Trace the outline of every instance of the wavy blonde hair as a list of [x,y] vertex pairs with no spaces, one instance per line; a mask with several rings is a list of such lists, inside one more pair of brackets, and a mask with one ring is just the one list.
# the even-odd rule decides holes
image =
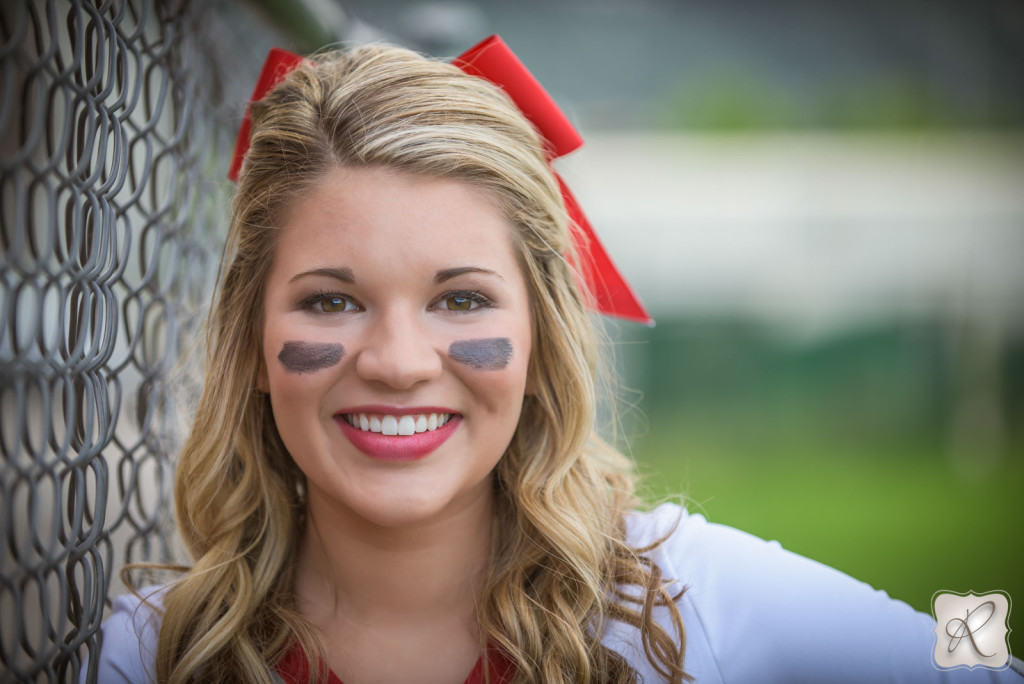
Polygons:
[[[271,682],[270,669],[298,639],[313,664],[323,662],[319,637],[295,609],[293,563],[304,524],[304,480],[277,433],[267,396],[255,390],[260,359],[264,283],[275,251],[275,227],[287,206],[336,166],[379,166],[413,174],[458,179],[487,190],[515,229],[513,238],[531,297],[534,337],[529,373],[535,394],[526,398],[519,426],[496,470],[495,536],[489,569],[477,607],[483,641],[501,649],[516,668],[515,682],[632,682],[638,676],[625,659],[600,642],[606,621],[619,620],[638,629],[649,662],[669,681],[689,679],[683,670],[684,632],[679,613],[657,566],[625,542],[625,513],[636,506],[628,462],[595,434],[598,339],[573,276],[571,240],[564,205],[537,133],[500,89],[455,67],[400,48],[375,45],[320,56],[299,68],[252,109],[251,144],[233,202],[233,216],[208,333],[206,378],[195,421],[178,463],[174,495],[178,526],[195,563],[166,593],[156,664],[158,682]],[[653,619],[655,606],[667,607],[674,628],[668,631]]]

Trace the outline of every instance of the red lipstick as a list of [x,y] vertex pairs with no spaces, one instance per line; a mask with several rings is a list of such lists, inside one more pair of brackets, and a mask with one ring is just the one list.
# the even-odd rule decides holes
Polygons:
[[[403,436],[393,436],[359,429],[348,422],[343,414],[336,414],[334,418],[341,431],[358,450],[372,459],[384,461],[409,461],[424,458],[441,446],[455,431],[462,419],[460,415],[452,413],[447,423],[434,430]],[[377,413],[395,416],[446,412],[419,408],[413,410],[376,407],[372,408],[377,410],[366,410],[370,407],[363,407],[358,410],[345,413]]]

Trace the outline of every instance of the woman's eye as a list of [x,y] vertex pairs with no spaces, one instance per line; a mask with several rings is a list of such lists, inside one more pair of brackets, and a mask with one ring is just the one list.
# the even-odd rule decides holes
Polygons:
[[344,311],[348,308],[349,302],[346,298],[338,296],[328,296],[321,299],[319,304],[321,311],[328,313],[334,313]]
[[447,309],[455,311],[461,311],[472,310],[474,303],[470,298],[459,295],[448,296],[444,301]]
[[301,305],[303,309],[309,310],[315,313],[337,313],[355,310],[359,307],[348,297],[340,294],[320,293],[304,299]]
[[460,292],[447,293],[439,301],[439,308],[446,310],[458,312],[462,312],[474,310],[481,307],[487,307],[491,305],[490,300],[476,292]]

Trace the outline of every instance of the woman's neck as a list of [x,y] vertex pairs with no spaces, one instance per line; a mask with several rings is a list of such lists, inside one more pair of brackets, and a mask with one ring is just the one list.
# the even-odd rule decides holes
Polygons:
[[306,527],[298,554],[295,587],[300,613],[321,629],[338,622],[383,625],[393,621],[408,621],[411,616],[429,621],[431,615],[448,619],[457,616],[472,620],[476,599],[490,556],[493,498],[488,489],[487,495],[478,497],[456,510],[443,513],[425,522],[403,527],[381,527],[355,515],[351,510],[315,495],[310,497]]

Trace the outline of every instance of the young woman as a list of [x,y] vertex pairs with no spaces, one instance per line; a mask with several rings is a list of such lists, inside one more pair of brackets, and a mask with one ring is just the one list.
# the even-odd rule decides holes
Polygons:
[[627,462],[599,438],[595,423],[597,344],[575,264],[579,263],[561,186],[549,167],[550,144],[502,89],[471,72],[394,47],[368,46],[304,61],[251,108],[251,143],[240,175],[219,289],[210,324],[206,382],[193,428],[178,464],[175,497],[178,526],[195,564],[167,587],[118,599],[104,630],[99,682],[528,682],[987,681],[1013,672],[942,673],[931,666],[935,624],[925,616],[839,573],[669,505],[638,514]]

